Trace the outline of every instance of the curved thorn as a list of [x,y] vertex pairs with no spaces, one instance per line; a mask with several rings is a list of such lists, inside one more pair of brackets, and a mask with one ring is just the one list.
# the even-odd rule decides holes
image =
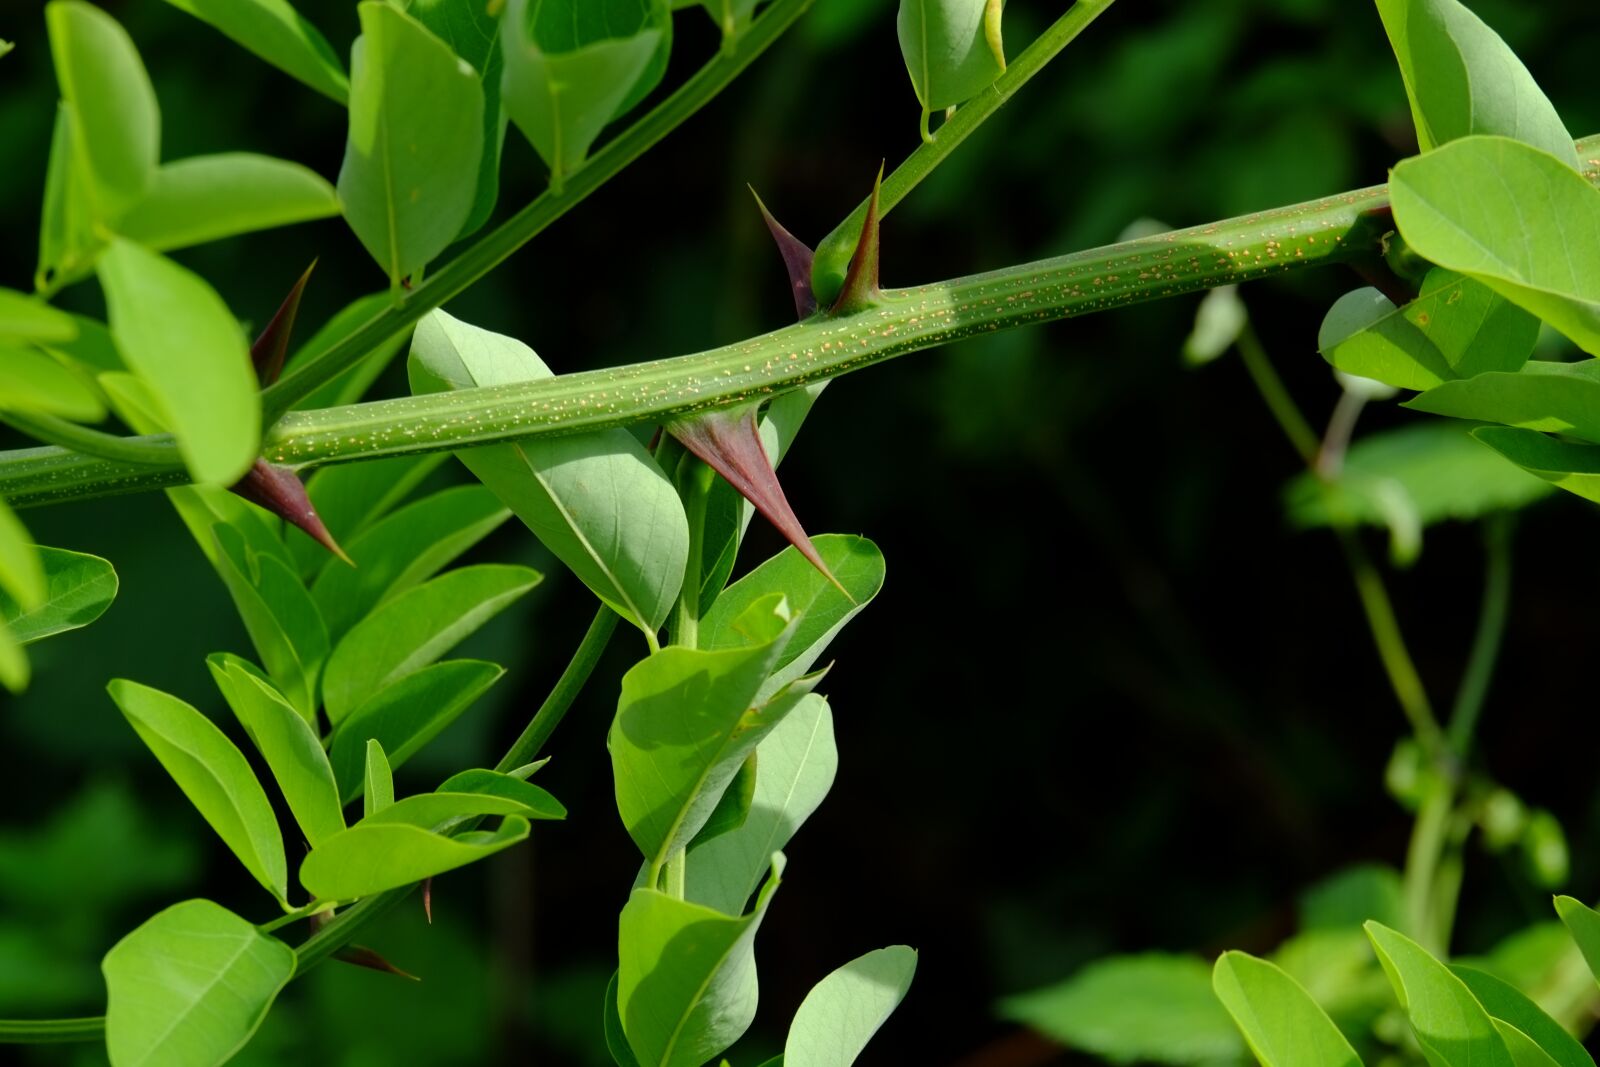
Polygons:
[[263,388],[274,383],[282,372],[302,295],[310,277],[317,264],[317,260],[313,260],[294,285],[274,315],[251,347],[251,358],[260,384]]

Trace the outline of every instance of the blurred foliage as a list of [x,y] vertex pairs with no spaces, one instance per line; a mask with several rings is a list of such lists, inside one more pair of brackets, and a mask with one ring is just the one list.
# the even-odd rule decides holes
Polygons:
[[[839,784],[795,851],[791,878],[761,939],[763,1011],[735,1063],[770,1055],[801,996],[839,959],[893,940],[923,951],[918,985],[862,1063],[1084,1063],[994,1017],[995,1000],[1060,979],[1107,952],[1269,950],[1294,928],[1296,891],[1356,861],[1401,862],[1409,819],[1382,791],[1383,769],[1399,726],[1331,536],[1291,530],[1280,493],[1297,466],[1233,359],[1191,371],[1180,360],[1198,297],[971,341],[835,384],[785,465],[788,494],[812,528],[869,534],[890,561],[886,590],[836,647]],[[1404,94],[1375,11],[1347,0],[1149,0],[1117,6],[898,209],[885,225],[885,283],[947,277],[1108,242],[1140,216],[1186,225],[1382,181],[1387,165],[1413,149]],[[822,235],[863,192],[877,163],[914,147],[917,103],[900,66],[889,0],[819,0],[802,25],[708,110],[450,307],[454,314],[530,342],[559,372],[692,351],[787,322],[789,296],[744,182],[802,239]],[[202,892],[231,907],[251,890],[125,725],[102,689],[110,676],[131,676],[220,712],[203,667],[207,652],[249,649],[225,596],[162,498],[151,494],[30,513],[39,540],[112,558],[124,592],[101,622],[38,647],[34,688],[0,708],[7,785],[0,825],[0,1015],[97,1013],[101,1006],[97,962],[104,947],[160,906]],[[362,938],[421,983],[330,963],[290,989],[242,1063],[605,1064],[598,1004],[614,959],[613,917],[636,860],[612,809],[603,742],[621,667],[640,651],[618,645],[553,743],[547,783],[573,816],[487,866],[439,881],[431,927],[413,902]],[[1479,746],[1496,779],[1561,818],[1572,844],[1571,893],[1595,896],[1600,807],[1588,745],[1572,743],[1570,678],[1545,668],[1589,654],[1599,572],[1582,552],[1594,512],[1563,494],[1521,518],[1512,627]],[[114,2],[156,77],[168,156],[251,148],[336,173],[344,137],[340,112],[165,4]],[[504,746],[564,664],[590,612],[586,592],[509,527],[470,558],[537,565],[553,578],[461,650],[511,664],[508,679],[399,777],[427,784]],[[1,65],[0,283],[23,286],[30,275],[55,93],[37,5],[0,7],[0,37],[18,45]],[[322,261],[301,315],[307,330],[384,280],[336,219],[179,254],[258,324],[312,257]],[[1393,589],[1425,681],[1451,685],[1469,645],[1483,548],[1470,526],[1445,525]],[[1600,131],[1591,57],[1592,4],[1482,0],[1474,6],[1522,55],[1576,132]],[[1314,349],[1322,310],[1354,280],[1325,272],[1249,286],[1242,294],[1302,407],[1325,419],[1340,393]],[[1549,907],[1518,861],[1470,853],[1457,949],[1481,954]],[[542,166],[517,138],[507,144],[502,216],[542,188]],[[669,85],[718,47],[710,20],[683,11]],[[1006,14],[1010,47],[1030,40],[1058,5],[1014,2]],[[354,5],[313,5],[337,50],[356,30]],[[24,1064],[97,1063],[97,1050],[42,1047],[20,1053]],[[1409,425],[1416,416],[1373,404],[1362,430]],[[93,286],[78,286],[64,302],[98,312]],[[743,567],[778,547],[758,528]]]

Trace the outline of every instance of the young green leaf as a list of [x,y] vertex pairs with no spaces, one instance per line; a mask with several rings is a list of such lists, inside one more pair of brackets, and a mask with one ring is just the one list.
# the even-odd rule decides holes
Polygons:
[[273,681],[308,722],[314,721],[318,677],[328,656],[329,645],[326,630],[315,605],[301,583],[279,556],[253,551],[237,527],[219,522],[212,530],[215,547],[214,564],[230,594],[259,657]]
[[757,754],[753,750],[740,765],[734,776],[725,788],[716,806],[688,846],[693,849],[740,828],[748,818],[754,798],[757,775]]
[[470,769],[453,775],[439,786],[437,793],[466,793],[496,797],[520,805],[515,812],[531,819],[565,819],[567,812],[565,807],[547,791],[513,775],[485,769]]
[[156,251],[184,248],[247,233],[334,216],[340,213],[340,204],[333,186],[313,171],[292,162],[249,153],[228,153],[191,158],[164,165],[157,171],[146,195],[127,213],[118,226],[118,232]]
[[495,831],[476,831],[450,838],[404,822],[363,821],[330,838],[307,856],[300,870],[300,880],[307,890],[323,899],[353,899],[418,882],[487,857],[526,838],[531,824],[523,817],[508,814]]
[[0,344],[0,410],[27,413],[40,413],[80,422],[97,422],[106,417],[106,408],[87,376],[41,349]]
[[1377,6],[1400,66],[1421,146],[1425,151],[1472,134],[1493,134],[1511,137],[1551,152],[1572,168],[1578,168],[1572,140],[1556,112],[1525,67],[1502,39],[1459,0],[1377,0]]
[[1451,1065],[1472,1063],[1473,1067],[1517,1067],[1493,1021],[1462,980],[1415,942],[1396,931],[1372,921],[1364,926],[1402,1007],[1406,1011],[1418,1041],[1431,1061]]
[[671,42],[671,12],[664,0],[616,0],[602,5],[586,0],[507,0],[501,37],[504,59],[502,98],[507,113],[551,169],[551,188],[560,190],[564,176],[579,167],[604,127],[639,101],[661,80]]
[[229,485],[243,477],[258,454],[262,424],[257,386],[244,335],[224,302],[204,280],[174,262],[129,241],[117,239],[100,258],[98,267],[109,310],[112,333],[127,363],[152,392],[194,479],[202,484]]
[[500,158],[508,121],[500,102],[503,61],[499,38],[501,26],[497,7],[482,0],[410,0],[405,10],[447,44],[477,72],[484,98],[482,155],[473,204],[459,237],[464,237],[480,228],[488,220],[498,198]]
[[25,609],[12,594],[0,585],[0,615],[14,640],[21,644],[27,644],[88,625],[98,619],[110,605],[118,591],[118,579],[112,564],[98,556],[50,547],[40,547],[36,550],[43,569],[44,595],[33,607]]
[[[723,34],[724,47],[730,47],[737,36],[750,22],[759,0],[699,0],[701,6],[706,10]],[[684,6],[681,2],[673,6]]]
[[154,176],[159,159],[160,115],[154,91],[132,39],[113,17],[91,4],[73,0],[51,0],[45,11],[61,95],[71,112],[72,158],[81,164],[85,194],[97,222],[112,224],[144,195]]
[[[462,451],[457,457],[534,532],[536,536],[602,600],[643,631],[653,635],[664,622],[680,590],[689,544],[688,522],[679,496],[647,450],[625,429],[540,438]],[[551,372],[533,351],[516,340],[476,328],[436,310],[417,325],[408,366],[414,394],[496,385],[548,377]]]
[[930,113],[959,105],[990,86],[1005,69],[1004,53],[998,50],[998,33],[991,35],[985,21],[991,7],[999,8],[1001,0],[901,0],[897,21],[900,48],[922,111],[923,140],[932,140],[927,127]]
[[[1430,262],[1472,277],[1555,327],[1591,355],[1600,355],[1600,190],[1548,152],[1502,137],[1471,137],[1399,164],[1392,173],[1389,191],[1397,227],[1411,248]],[[1537,190],[1537,200],[1529,202],[1528,191]]]
[[349,97],[349,83],[336,54],[316,27],[299,15],[287,0],[166,0],[173,5],[207,22],[234,41],[267,62],[342,105]]
[[13,344],[31,342],[45,344],[71,341],[79,334],[79,327],[74,317],[51,306],[36,297],[0,287],[0,343]]
[[653,871],[658,869],[672,851],[687,846],[709,817],[745,758],[767,732],[797,703],[808,686],[793,688],[764,707],[756,707],[757,695],[790,640],[795,627],[777,597],[759,602],[744,617],[747,646],[714,652],[670,646],[638,664],[624,676],[617,712],[608,737],[619,815]]
[[112,1067],[145,1067],[156,1064],[214,1067],[228,1061],[251,1039],[276,997],[296,971],[295,951],[278,939],[258,932],[252,924],[210,901],[196,899],[176,904],[153,916],[113,946],[102,962],[107,991],[106,1048]]
[[480,565],[449,571],[385,603],[349,631],[329,657],[322,688],[325,707],[331,723],[337,726],[351,715],[365,700],[400,678],[431,663],[538,584],[541,575],[529,568],[503,565]]
[[1508,982],[1477,968],[1453,965],[1450,970],[1462,980],[1492,1018],[1508,1024],[1543,1051],[1559,1067],[1595,1067],[1595,1062],[1579,1041],[1569,1033],[1530,998]]
[[85,167],[80,163],[76,147],[76,117],[70,105],[63,101],[58,104],[47,168],[40,222],[39,245],[34,281],[37,290],[46,291],[79,274],[91,262],[102,241],[94,227],[94,208],[89,199]]
[[1525,429],[1487,426],[1472,431],[1474,437],[1525,470],[1564,490],[1594,502],[1600,503],[1600,446],[1559,441],[1544,434]]
[[385,804],[362,821],[365,825],[402,824],[441,833],[466,819],[490,815],[511,815],[531,819],[557,819],[565,817],[565,810],[540,788],[530,786],[531,794],[513,794],[509,791],[448,793],[440,792],[419,794]]
[[1480,283],[1449,271],[1430,270],[1417,299],[1399,309],[1375,289],[1362,289],[1345,295],[1330,308],[1319,333],[1319,351],[1335,368],[1403,389],[1425,390],[1441,382],[1491,371],[1515,372],[1525,364],[1537,341],[1539,321]]
[[337,187],[349,224],[368,251],[389,275],[392,292],[423,268],[458,236],[473,206],[483,148],[483,92],[475,71],[421,24],[391,4],[366,0],[359,5],[362,34],[353,48],[349,133]]
[[247,662],[225,652],[207,657],[207,665],[221,693],[266,762],[297,824],[312,847],[345,827],[340,800],[331,766],[314,729],[303,716]]
[[1213,987],[1262,1067],[1362,1067],[1360,1058],[1328,1016],[1296,981],[1274,964],[1240,952],[1228,952],[1219,957],[1213,971]]
[[310,589],[327,622],[331,639],[336,642],[356,623],[380,605],[429,578],[502,524],[511,514],[488,489],[480,486],[458,486],[419,500],[390,515],[351,542],[349,552],[355,566],[324,568]]
[[814,693],[805,697],[756,747],[757,773],[747,816],[737,829],[692,845],[686,871],[685,898],[726,914],[742,914],[768,865],[771,854],[782,850],[825,798],[835,779],[838,762],[831,711],[826,698]]
[[1600,914],[1571,896],[1557,896],[1554,901],[1555,909],[1583,956],[1593,974],[1600,980]]
[[365,746],[365,760],[362,793],[364,818],[368,818],[394,804],[395,800],[392,772],[382,746],[376,739],[369,739]]
[[1531,361],[1517,374],[1491,373],[1464,380],[1446,382],[1406,402],[1407,408],[1457,418],[1501,423],[1538,431],[1564,433],[1600,444],[1600,384],[1600,361],[1591,360],[1574,364]]
[[1224,285],[1207,291],[1197,308],[1193,327],[1183,346],[1183,359],[1187,366],[1200,366],[1217,359],[1235,344],[1249,322],[1248,312],[1238,293],[1238,285]]
[[770,876],[749,916],[731,917],[649,888],[634,889],[619,919],[618,1011],[630,1047],[643,1067],[700,1067],[732,1045],[745,1031],[755,1015],[758,993],[753,941],[783,872],[783,856],[773,855]]
[[1068,1046],[1121,1063],[1151,1062],[1198,1066],[1240,1062],[1248,1054],[1237,1030],[1212,990],[1210,967],[1195,957],[1151,953],[1134,956],[1112,957],[1091,963],[1069,979],[1056,985],[1003,999],[997,1007],[1001,1017],[1025,1024]]
[[176,697],[125,679],[111,681],[108,691],[129,722],[199,812],[257,880],[282,903],[286,899],[287,875],[283,842],[271,805],[244,756],[209,719]]
[[334,731],[331,758],[342,801],[348,803],[360,791],[366,741],[374,739],[382,744],[392,766],[398,768],[448,726],[505,673],[498,665],[480,661],[441,661],[404,676],[363,701]]
[[883,585],[885,566],[883,556],[872,540],[852,535],[820,535],[815,542],[816,551],[829,571],[838,579],[838,586],[830,582],[791,546],[768,560],[724,591],[700,623],[700,648],[711,651],[734,647],[741,643],[734,624],[760,599],[781,593],[798,619],[796,629],[761,693],[766,696],[809,671],[842,628],[871,602]]
[[870,952],[831,972],[807,994],[790,1025],[783,1056],[784,1067],[851,1067],[868,1042],[903,1000],[911,985],[917,963],[917,953],[907,946],[892,946]]

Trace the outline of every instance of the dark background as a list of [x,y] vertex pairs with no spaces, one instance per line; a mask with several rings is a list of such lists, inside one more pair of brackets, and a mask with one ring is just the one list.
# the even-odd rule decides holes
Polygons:
[[[964,342],[843,379],[827,391],[783,468],[789,497],[810,529],[870,535],[890,564],[884,593],[838,640],[826,689],[835,711],[842,766],[832,795],[789,847],[789,875],[759,938],[763,1010],[735,1063],[764,1059],[812,982],[863,950],[904,941],[923,953],[913,992],[861,1062],[978,1066],[1080,1062],[996,1019],[996,997],[1046,984],[1111,951],[1267,949],[1289,929],[1295,890],[1356,860],[1402,863],[1410,818],[1383,792],[1383,766],[1404,724],[1379,668],[1333,537],[1289,528],[1280,493],[1298,464],[1232,356],[1196,372],[1179,360],[1198,297]],[[1135,0],[1116,6],[893,213],[884,227],[884,283],[925,282],[1106,243],[1141,216],[1183,226],[1374,183],[1413,146],[1402,86],[1373,6],[1348,0]],[[789,321],[788,288],[744,186],[746,181],[800,237],[817,239],[865,192],[881,157],[893,163],[916,146],[917,107],[897,51],[891,0],[820,0],[802,24],[703,113],[453,304],[452,314],[527,340],[559,371],[618,364],[709,348]],[[255,917],[263,901],[104,697],[106,680],[125,675],[220,710],[202,657],[249,646],[219,584],[159,494],[54,508],[25,515],[39,541],[108,555],[122,576],[122,597],[93,628],[35,647],[36,684],[0,713],[0,1016],[100,1012],[99,955],[140,920],[175,900],[204,894]],[[292,985],[241,1063],[605,1065],[598,1010],[637,856],[615,814],[603,744],[620,674],[644,649],[620,632],[600,672],[553,742],[543,781],[573,812],[522,847],[437,884],[431,929],[413,900],[365,937],[421,984],[333,964]],[[1576,896],[1600,893],[1592,706],[1585,671],[1595,648],[1594,508],[1560,495],[1520,517],[1512,624],[1482,728],[1483,769],[1567,826]],[[154,76],[164,113],[163,158],[244,148],[294,158],[333,178],[343,151],[343,113],[166,4],[108,3],[130,28]],[[493,759],[528,718],[581,636],[593,600],[519,528],[505,527],[474,558],[532,561],[549,575],[535,595],[463,649],[509,666],[495,692],[400,774],[402,790]],[[20,43],[0,65],[0,284],[28,288],[55,90],[38,6],[4,0],[0,36]],[[384,278],[335,219],[184,252],[243,317],[261,323],[310,258],[322,257],[301,320],[307,330]],[[1447,707],[1473,632],[1483,555],[1477,527],[1434,527],[1417,566],[1390,576],[1398,611],[1436,706]],[[1474,3],[1524,58],[1577,134],[1600,130],[1589,3]],[[1314,344],[1323,310],[1356,279],[1327,270],[1250,285],[1243,291],[1262,337],[1312,420],[1325,420],[1338,391]],[[1515,864],[1470,851],[1456,949],[1476,951],[1549,910]],[[501,215],[538,193],[543,169],[514,129],[508,138]],[[680,13],[669,87],[716,50],[710,20]],[[1007,11],[1009,52],[1019,52],[1059,7],[1018,0]],[[356,29],[353,2],[300,4],[343,52]],[[103,1063],[98,1049],[31,1050],[28,1063]],[[755,527],[741,567],[778,549],[776,537]],[[1389,404],[1367,414],[1364,431],[1413,418]],[[92,284],[66,293],[67,305],[97,311]]]

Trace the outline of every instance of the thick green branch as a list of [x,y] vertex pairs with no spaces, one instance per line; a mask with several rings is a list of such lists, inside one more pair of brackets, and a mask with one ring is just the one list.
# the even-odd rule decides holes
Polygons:
[[[817,318],[711,351],[623,367],[568,374],[525,383],[289,413],[269,432],[264,447],[267,459],[298,467],[456,448],[522,437],[563,434],[642,423],[765,397],[913,352],[1000,329],[1079,316],[1301,269],[1377,256],[1390,223],[1385,187],[1378,186],[1301,204],[947,282],[885,292],[881,305],[842,319]],[[179,466],[137,466],[98,460],[58,448],[36,448],[0,454],[0,496],[19,507],[183,484],[188,477]],[[1599,136],[1579,142],[1591,180],[1600,185]]]

